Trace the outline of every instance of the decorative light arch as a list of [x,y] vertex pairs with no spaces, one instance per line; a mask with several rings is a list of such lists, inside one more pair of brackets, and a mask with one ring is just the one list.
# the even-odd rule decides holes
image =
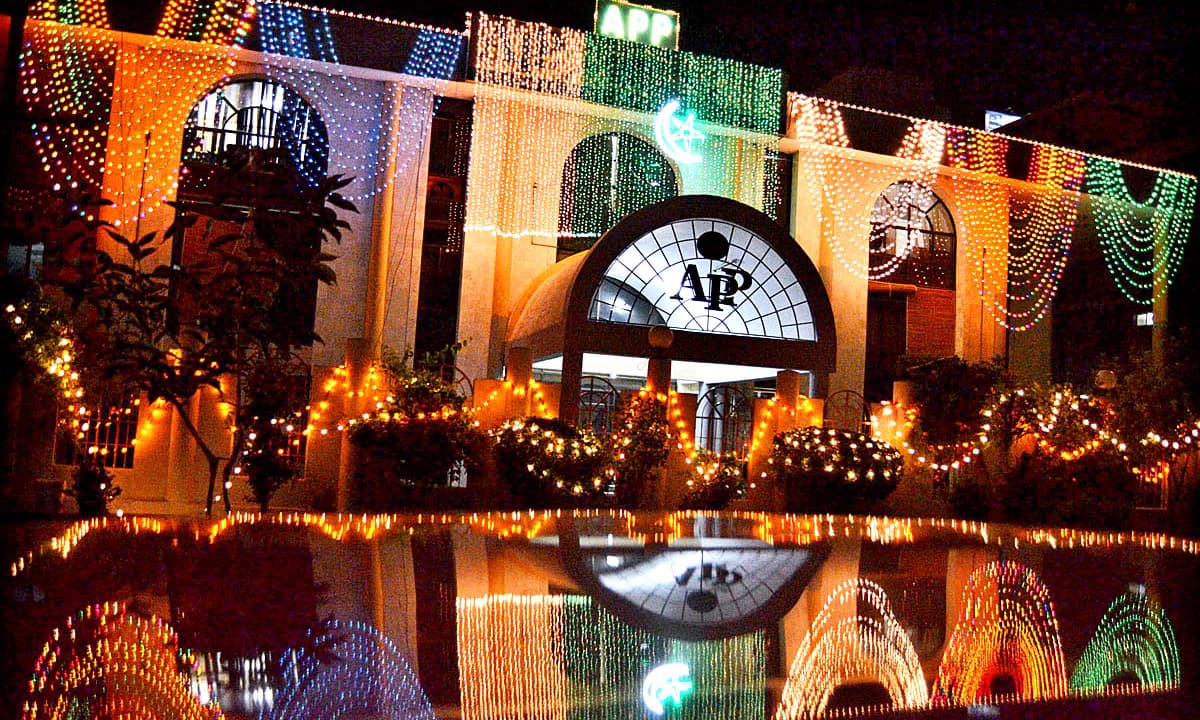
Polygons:
[[1111,682],[1125,676],[1134,676],[1143,690],[1161,691],[1177,688],[1180,683],[1180,658],[1173,628],[1162,607],[1147,595],[1145,588],[1138,586],[1116,597],[1100,620],[1095,633],[1085,649],[1071,677],[1070,686],[1073,691],[1089,693],[1102,693]]
[[[834,690],[844,683],[869,678],[878,681],[886,689],[895,708],[916,708],[927,704],[928,694],[919,658],[906,631],[894,614],[883,587],[869,580],[858,578],[841,583],[831,592],[799,647],[784,687],[777,719],[784,720],[819,717],[823,713]],[[859,615],[858,608],[864,606],[871,608],[870,616]]]
[[[285,685],[275,694],[274,703],[263,720],[334,720],[369,716],[389,720],[434,720],[433,707],[422,690],[415,672],[395,644],[378,629],[365,623],[333,621],[322,633],[314,638],[310,650],[294,649],[282,674]],[[331,652],[338,660],[331,663],[324,656]]]
[[1048,590],[1038,575],[1028,567],[1015,561],[997,561],[973,571],[964,590],[959,618],[940,666],[934,692],[934,702],[941,704],[968,704],[990,697],[992,681],[1005,675],[1012,678],[1017,698],[1031,700],[1053,699],[1067,694],[1067,681],[1057,619]]
[[121,602],[107,602],[86,607],[67,620],[64,626],[55,629],[35,664],[22,718],[26,720],[65,720],[79,718],[124,717],[135,718],[177,718],[181,720],[216,720],[222,716],[218,708],[204,706],[190,693],[177,669],[178,637],[165,621],[153,616],[146,618],[131,614]]

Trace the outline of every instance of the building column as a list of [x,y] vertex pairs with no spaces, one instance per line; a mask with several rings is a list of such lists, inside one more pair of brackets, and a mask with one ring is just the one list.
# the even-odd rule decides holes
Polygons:
[[[364,393],[366,380],[375,357],[371,353],[370,341],[365,338],[348,338],[346,347],[347,389],[344,402],[343,414],[344,418],[359,418],[366,410],[366,400]],[[358,463],[357,452],[350,438],[350,432],[347,428],[342,434],[336,498],[336,507],[338,512],[346,512],[349,507],[354,472]]]

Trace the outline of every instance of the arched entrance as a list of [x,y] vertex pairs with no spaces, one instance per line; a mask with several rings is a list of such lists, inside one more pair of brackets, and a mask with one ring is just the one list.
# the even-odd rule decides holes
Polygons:
[[[809,373],[809,394],[821,395],[836,360],[836,333],[828,296],[816,267],[786,230],[756,209],[722,197],[693,195],[673,198],[632,213],[603,235],[594,247],[558,263],[539,280],[514,313],[506,345],[531,349],[536,366],[561,370],[560,417],[573,421],[578,417],[582,376],[601,372],[645,377],[646,360],[653,356],[671,361],[672,380],[689,379],[702,393],[707,387],[772,378],[782,369]],[[668,348],[650,348],[649,331],[658,325],[672,329],[673,339]]]

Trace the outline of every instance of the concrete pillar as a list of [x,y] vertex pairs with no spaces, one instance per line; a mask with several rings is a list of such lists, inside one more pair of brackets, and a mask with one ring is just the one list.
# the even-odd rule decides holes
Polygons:
[[366,295],[364,303],[364,335],[372,354],[378,356],[381,352],[383,332],[386,317],[389,261],[391,254],[391,230],[394,205],[394,179],[396,168],[396,153],[398,141],[399,116],[402,100],[403,87],[397,83],[390,83],[386,116],[388,133],[384,150],[386,159],[385,167],[376,180],[376,197],[373,206],[373,220],[370,251],[368,263]]
[[[366,400],[364,396],[365,382],[374,358],[371,353],[370,341],[365,338],[348,338],[346,350],[346,361],[348,386],[344,408],[344,418],[358,418],[365,410]],[[348,509],[350,497],[352,474],[357,463],[356,451],[350,440],[350,432],[343,432],[337,486],[337,512],[344,512]]]
[[671,372],[671,360],[663,357],[651,357],[648,361],[646,384],[651,391],[657,393],[664,393],[669,392],[670,388]]
[[506,402],[506,418],[523,417],[530,414],[531,405],[530,388],[533,376],[532,371],[533,357],[531,349],[523,347],[514,347],[509,349],[506,355],[505,372],[507,397]]

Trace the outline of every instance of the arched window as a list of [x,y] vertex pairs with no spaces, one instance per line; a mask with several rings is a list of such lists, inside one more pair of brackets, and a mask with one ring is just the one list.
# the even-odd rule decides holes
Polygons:
[[870,248],[873,268],[895,263],[897,270],[879,279],[930,287],[955,289],[955,229],[953,220],[944,202],[928,187],[909,181],[900,181],[889,186],[876,200],[871,215]]
[[261,78],[235,81],[213,90],[194,107],[185,126],[183,157],[185,164],[214,164],[223,152],[234,147],[283,150],[292,165],[308,183],[315,183],[325,177],[329,156],[329,146],[326,128],[318,113],[297,92],[286,86]]
[[735,385],[715,385],[707,390],[698,401],[696,429],[696,446],[715,454],[732,453],[744,461],[748,452],[751,438],[753,405],[751,396]]
[[678,182],[671,164],[651,143],[629,134],[610,132],[584,138],[572,151],[564,166],[560,200],[558,255],[559,259],[590,248],[602,234],[627,214],[678,195]]

